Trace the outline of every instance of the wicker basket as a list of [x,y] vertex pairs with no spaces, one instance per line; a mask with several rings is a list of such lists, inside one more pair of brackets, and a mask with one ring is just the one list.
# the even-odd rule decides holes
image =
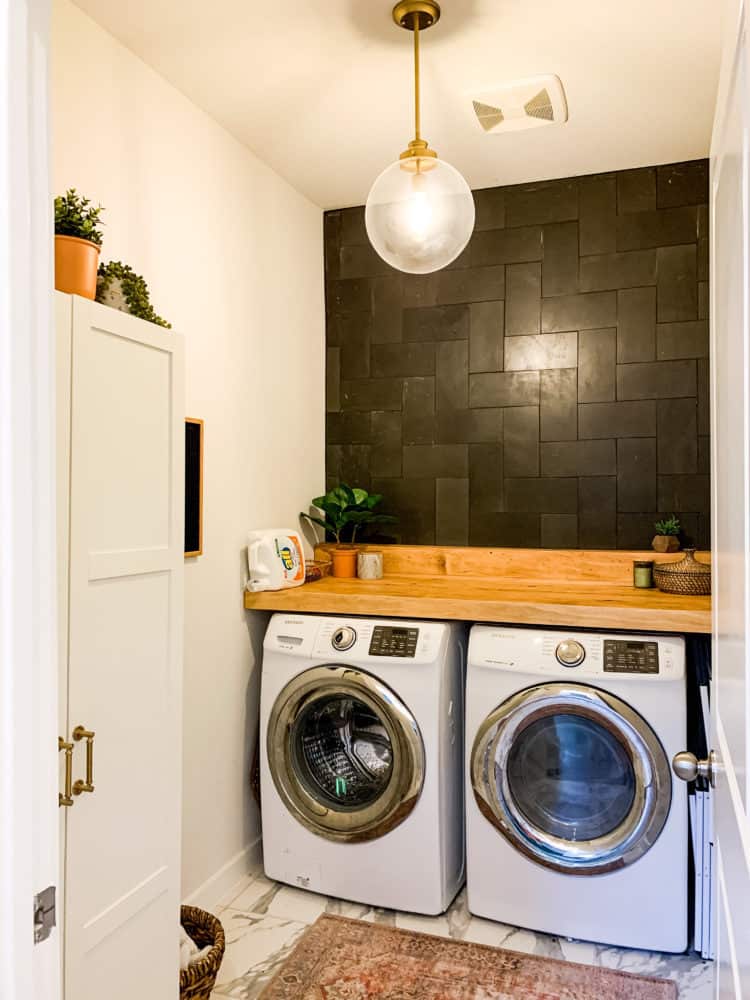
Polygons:
[[225,950],[225,937],[222,924],[215,916],[199,908],[182,905],[181,910],[181,923],[187,933],[200,949],[211,944],[211,949],[201,961],[180,972],[180,1000],[209,1000],[212,992]]
[[694,557],[695,549],[684,549],[685,554],[683,559],[676,562],[655,562],[653,571],[654,581],[657,587],[664,592],[681,595],[702,596],[711,595],[711,570],[710,565],[697,561]]

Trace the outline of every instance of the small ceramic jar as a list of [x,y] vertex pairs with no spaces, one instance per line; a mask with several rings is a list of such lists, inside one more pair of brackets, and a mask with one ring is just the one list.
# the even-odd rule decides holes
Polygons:
[[653,561],[647,560],[638,560],[633,562],[633,587],[645,589],[653,588],[654,584],[653,575],[653,569],[654,565]]
[[377,580],[383,578],[383,553],[379,551],[370,550],[372,551],[359,551],[357,559],[357,574],[360,579],[369,580]]

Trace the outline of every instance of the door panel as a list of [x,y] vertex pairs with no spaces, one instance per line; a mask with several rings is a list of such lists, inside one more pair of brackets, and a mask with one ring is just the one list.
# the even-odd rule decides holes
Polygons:
[[712,743],[719,763],[714,796],[714,828],[716,839],[716,875],[713,888],[717,903],[717,996],[731,1000],[750,997],[750,825],[748,818],[748,730],[750,726],[748,628],[750,624],[749,490],[750,458],[748,317],[750,313],[750,285],[748,275],[748,204],[750,121],[746,11],[744,3],[733,0],[726,5],[728,18],[719,97],[711,151],[711,266],[712,330],[711,351],[712,481],[714,588]]
[[[66,993],[68,1000],[165,1000],[178,994],[180,733],[183,533],[182,483],[184,442],[181,338],[107,308],[75,298],[73,314],[71,408],[69,733],[78,725],[94,732],[94,791],[79,793],[67,816]],[[75,779],[85,777],[85,739],[75,745]]]

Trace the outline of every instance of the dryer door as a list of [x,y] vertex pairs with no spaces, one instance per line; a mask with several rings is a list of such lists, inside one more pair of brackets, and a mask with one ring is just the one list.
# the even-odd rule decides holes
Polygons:
[[417,803],[424,781],[424,748],[416,720],[394,692],[374,676],[352,668],[329,665],[312,668],[292,680],[280,693],[271,712],[267,734],[268,764],[277,790],[291,813],[312,832],[332,840],[352,842],[370,840],[384,835],[405,820]]
[[672,782],[669,762],[658,738],[646,721],[626,703],[605,691],[584,685],[552,683],[532,687],[516,694],[493,711],[479,729],[472,749],[471,772],[474,796],[482,813],[521,853],[549,869],[576,875],[600,874],[625,867],[643,855],[658,838],[670,810]]

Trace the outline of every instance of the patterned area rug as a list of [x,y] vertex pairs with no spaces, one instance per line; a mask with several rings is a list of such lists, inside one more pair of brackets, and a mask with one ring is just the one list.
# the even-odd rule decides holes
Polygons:
[[673,982],[488,947],[331,915],[323,915],[309,928],[262,995],[263,1000],[677,1000],[677,988]]

